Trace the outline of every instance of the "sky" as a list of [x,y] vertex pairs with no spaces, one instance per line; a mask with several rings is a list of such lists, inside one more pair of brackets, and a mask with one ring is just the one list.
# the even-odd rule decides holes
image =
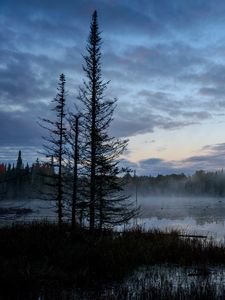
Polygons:
[[105,81],[110,81],[106,97],[119,99],[110,132],[114,137],[129,138],[128,148],[122,159],[123,164],[135,169],[139,175],[151,175],[177,173],[191,174],[200,169],[208,171],[217,170],[225,167],[225,2],[221,0],[128,0],[78,0],[74,1],[44,0],[1,0],[0,9],[0,162],[14,161],[20,148],[24,161],[33,162],[41,149],[43,131],[37,124],[39,118],[51,116],[51,100],[55,97],[58,79],[61,73],[66,74],[68,95],[67,100],[69,108],[77,102],[78,89],[85,77],[82,67],[92,13],[97,9],[102,41],[102,73]]

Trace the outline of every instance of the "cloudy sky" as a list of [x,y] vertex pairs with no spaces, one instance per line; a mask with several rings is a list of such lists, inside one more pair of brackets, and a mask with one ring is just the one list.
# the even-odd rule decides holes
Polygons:
[[68,104],[73,105],[76,101],[77,90],[84,77],[82,67],[91,16],[95,8],[98,12],[100,28],[102,32],[103,74],[105,81],[109,80],[108,97],[118,97],[118,104],[111,130],[112,134],[118,137],[129,137],[130,143],[123,162],[136,169],[141,174],[163,174],[184,172],[190,174],[197,169],[214,170],[225,167],[225,1],[215,0],[135,0],[98,0],[93,1],[79,0],[42,0],[1,0],[0,9],[0,162],[14,161],[20,148],[24,159],[30,162],[35,159],[42,143],[41,137],[42,132],[37,123],[38,117],[49,117],[50,104],[55,95],[59,74],[63,72],[67,76]]

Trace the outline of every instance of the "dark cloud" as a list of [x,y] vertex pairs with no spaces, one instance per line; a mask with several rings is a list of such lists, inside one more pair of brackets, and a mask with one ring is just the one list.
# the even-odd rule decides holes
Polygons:
[[[138,134],[152,132],[157,128],[172,130],[204,122],[218,115],[224,107],[225,99],[225,66],[223,62],[225,47],[225,33],[221,29],[224,24],[225,3],[218,0],[213,1],[143,0],[138,1],[98,0],[90,1],[86,0],[72,1],[47,0],[43,1],[34,0],[28,1],[2,0],[0,16],[0,135],[0,145],[37,146],[41,144],[41,132],[36,123],[39,116],[49,116],[50,101],[55,96],[58,77],[61,72],[66,73],[69,93],[68,99],[70,103],[75,101],[78,87],[83,80],[82,59],[89,30],[90,17],[94,9],[98,9],[103,41],[103,73],[105,80],[111,80],[108,92],[109,96],[119,97],[118,107],[115,113],[115,120],[112,126],[112,133],[117,136],[133,136]],[[154,165],[160,169],[162,165],[172,170],[174,166],[160,160]],[[152,165],[153,161],[139,163],[146,166]],[[182,163],[192,163],[186,160]]]
[[138,175],[149,175],[156,176],[159,174],[165,175],[174,173],[175,174],[179,174],[184,173],[187,175],[195,174],[196,170],[212,171],[224,169],[225,165],[225,143],[213,145],[207,145],[198,151],[205,153],[203,154],[189,157],[183,160],[176,160],[170,161],[159,158],[150,158],[142,160],[136,163],[125,160],[122,161],[122,164],[131,169],[136,170]]
[[46,58],[41,56],[39,57],[26,53],[22,53],[7,51],[0,51],[1,61],[4,61],[4,67],[0,68],[0,95],[1,103],[10,104],[28,104],[28,102],[36,100],[45,99],[49,97],[51,89],[49,86],[49,82],[45,82],[45,74],[41,74],[41,67],[43,71],[43,65],[48,66],[48,62]]
[[169,130],[177,129],[196,124],[196,120],[187,120],[183,119],[177,120],[168,116],[161,114],[157,114],[152,110],[150,105],[148,105],[144,102],[139,102],[138,105],[130,105],[129,103],[125,104],[121,104],[115,114],[115,119],[112,125],[111,131],[113,135],[125,137],[128,136],[133,136],[139,134],[153,132],[155,128],[159,128]]
[[208,171],[217,170],[221,169],[225,167],[225,155],[224,157],[225,149],[225,143],[221,143],[219,144],[211,145],[207,145],[202,148],[199,152],[203,153],[200,155],[193,156],[181,161],[181,165],[182,163],[190,172],[194,172],[194,170],[201,169]]
[[[175,94],[163,92],[153,92],[150,90],[142,90],[133,96],[133,101],[130,103],[120,103],[118,109],[115,113],[115,120],[112,126],[112,130],[113,134],[123,136],[131,136],[143,133],[152,132],[157,128],[168,130],[178,129],[200,123],[205,120],[212,118],[211,113],[202,109],[197,102],[192,99],[188,99],[176,100],[177,96]],[[134,101],[139,98],[138,102]]]
[[17,146],[15,145],[22,146],[38,146],[40,147],[42,131],[35,121],[33,123],[33,116],[26,113],[8,113],[0,112],[0,121],[1,119],[0,134],[1,137],[0,142],[0,146]]
[[180,173],[184,170],[180,170],[177,168],[175,163],[171,162],[158,158],[152,158],[148,159],[142,160],[137,163],[130,162],[127,160],[122,160],[121,163],[122,165],[127,167],[133,170],[136,170],[138,176],[139,175],[146,175],[157,176],[158,174],[162,174],[164,175],[174,173]]
[[[61,22],[63,25],[66,17],[66,22],[71,27],[77,24],[83,30],[84,26],[84,22],[88,22],[91,14],[93,13],[94,9],[98,9],[100,16],[100,20],[103,25],[105,30],[109,29],[117,33],[121,34],[121,30],[125,33],[138,32],[141,30],[149,34],[158,34],[160,30],[164,25],[152,16],[137,8],[133,5],[125,1],[104,1],[96,0],[91,2],[86,0],[78,1],[68,1],[64,3],[58,0],[53,2],[49,0],[42,2],[32,0],[34,1],[20,1],[19,5],[14,1],[7,1],[3,6],[4,11],[7,16],[11,15],[14,19],[19,20],[27,13],[30,23],[39,27],[43,26],[45,20],[51,20],[46,24],[53,23],[58,24],[58,29]],[[39,20],[42,20],[41,25],[37,24]],[[17,12],[13,14],[10,9],[12,9]],[[67,25],[61,27],[66,28]]]
[[110,51],[105,55],[105,67],[114,69],[116,65],[122,67],[121,72],[125,81],[138,81],[142,80],[145,82],[150,82],[154,79],[159,78],[165,78],[171,81],[178,78],[184,78],[186,73],[191,71],[198,67],[204,67],[208,60],[202,56],[199,50],[183,42],[173,42],[167,41],[167,42],[146,46],[141,45],[139,46],[130,46],[124,49],[124,51],[117,53]]
[[146,100],[146,104],[150,106],[152,111],[157,111],[166,113],[173,118],[174,116],[179,117],[190,118],[194,120],[201,120],[206,119],[211,117],[210,113],[205,111],[200,111],[199,104],[198,102],[194,101],[194,99],[182,99],[177,100],[178,96],[174,93],[160,92],[153,92],[150,90],[141,90],[137,95],[137,97],[142,97]]
[[216,152],[220,151],[218,152],[223,151],[221,152],[225,151],[225,143],[218,143],[220,144],[211,145],[207,145],[202,148],[202,150],[208,150],[214,152],[214,151]]

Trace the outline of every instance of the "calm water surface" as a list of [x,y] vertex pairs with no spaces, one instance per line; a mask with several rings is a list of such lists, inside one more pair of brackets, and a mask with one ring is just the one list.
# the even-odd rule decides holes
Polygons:
[[[152,196],[148,198],[139,198],[138,203],[141,207],[141,215],[136,219],[131,221],[128,226],[136,225],[137,224],[146,229],[152,228],[163,229],[178,229],[182,230],[186,233],[193,234],[198,234],[211,236],[217,240],[223,241],[225,236],[225,198],[190,197],[154,197]],[[16,201],[14,200],[0,201],[0,208],[28,208],[32,209],[32,213],[23,214],[7,213],[8,214],[0,213],[0,224],[2,225],[7,223],[28,221],[46,218],[53,221],[56,217],[54,206],[54,201],[32,200]]]
[[[178,229],[183,231],[187,234],[199,234],[214,238],[218,241],[224,242],[225,230],[225,198],[175,197],[151,197],[147,198],[138,199],[138,203],[141,207],[141,213],[140,217],[130,222],[127,227],[138,225],[146,229],[152,228],[161,229]],[[39,297],[34,299],[46,300],[47,299],[56,299],[54,294],[61,295],[58,299],[118,299],[125,294],[130,296],[130,299],[141,299],[141,294],[145,288],[152,287],[156,288],[160,291],[162,287],[175,292],[179,289],[184,289],[188,291],[195,286],[201,290],[207,288],[207,284],[211,284],[220,299],[224,299],[220,293],[224,292],[225,280],[225,270],[224,266],[217,267],[209,266],[209,276],[189,276],[200,271],[193,269],[187,269],[174,266],[174,267],[162,265],[163,266],[154,266],[147,268],[141,268],[137,270],[120,284],[97,290],[99,298],[95,298],[96,294],[92,294],[92,291],[80,291],[75,288],[49,291],[53,295],[47,297],[45,291],[39,293]],[[29,208],[33,211],[27,214],[5,213],[0,213],[0,225],[9,224],[13,222],[21,222],[34,220],[39,220],[45,218],[49,220],[56,220],[55,210],[53,201],[33,200],[20,201],[10,200],[0,202],[0,208],[4,209],[11,208]]]
[[225,233],[225,198],[190,197],[151,197],[147,198],[143,198],[138,201],[141,206],[141,216],[132,223],[137,224],[146,229],[152,228],[161,229],[179,229],[188,234],[206,235],[220,241],[224,241]]

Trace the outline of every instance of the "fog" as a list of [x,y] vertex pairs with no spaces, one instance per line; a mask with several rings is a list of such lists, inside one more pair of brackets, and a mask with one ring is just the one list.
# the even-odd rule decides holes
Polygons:
[[[218,220],[225,217],[225,198],[211,197],[201,197],[173,196],[169,197],[163,196],[151,196],[147,197],[138,197],[137,200],[137,204],[141,206],[141,211],[142,217],[149,217],[168,218],[173,219],[180,218],[184,218],[188,216],[199,220],[199,222],[206,220]],[[136,200],[133,196],[134,202]]]
[[[135,219],[131,220],[127,227],[138,225],[146,229],[154,228],[161,229],[179,229],[188,234],[198,234],[212,236],[217,240],[222,241],[225,235],[225,198],[221,197],[197,197],[155,196],[141,197],[137,194],[137,205],[140,206],[140,215]],[[0,225],[10,224],[13,222],[28,222],[34,220],[48,219],[50,221],[56,220],[56,217],[54,201],[47,201],[32,199],[34,200],[2,200],[0,203]],[[132,200],[136,203],[136,194],[131,195]],[[24,209],[30,209],[33,211],[21,211]]]
[[[197,234],[206,235],[220,241],[224,241],[225,231],[225,198],[219,197],[178,197],[174,196],[170,197],[162,196],[150,196],[148,197],[137,197],[137,203],[140,207],[140,215],[137,219],[133,221],[133,225],[137,224],[146,229],[152,228],[163,229],[178,229],[187,234]],[[133,195],[133,201],[136,202],[136,197]]]

